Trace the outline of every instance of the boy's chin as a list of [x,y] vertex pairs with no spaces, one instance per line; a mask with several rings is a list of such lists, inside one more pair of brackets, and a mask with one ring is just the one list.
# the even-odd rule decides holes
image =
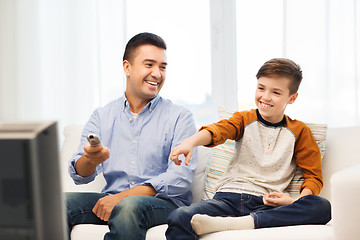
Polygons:
[[262,115],[260,116],[267,117],[271,117],[271,111],[272,109],[270,108],[264,109],[260,107],[259,109],[258,107],[259,113]]

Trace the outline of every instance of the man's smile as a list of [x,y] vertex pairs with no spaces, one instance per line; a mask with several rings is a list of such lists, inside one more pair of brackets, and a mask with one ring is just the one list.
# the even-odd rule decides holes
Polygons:
[[161,82],[149,80],[145,80],[145,82],[153,86],[158,86],[160,83]]

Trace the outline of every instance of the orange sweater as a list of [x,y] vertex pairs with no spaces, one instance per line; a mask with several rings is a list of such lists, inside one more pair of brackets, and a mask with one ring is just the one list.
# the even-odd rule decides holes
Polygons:
[[250,111],[236,112],[230,118],[201,128],[200,130],[205,129],[212,133],[213,138],[212,143],[209,147],[224,143],[228,139],[236,140],[236,151],[223,178],[219,182],[217,191],[223,192],[231,191],[229,192],[247,193],[257,195],[263,195],[273,191],[285,192],[286,187],[288,186],[294,175],[297,166],[301,167],[305,179],[300,189],[300,193],[305,188],[312,190],[313,194],[318,195],[323,185],[321,166],[321,157],[319,149],[310,129],[302,122],[297,120],[293,120],[285,115],[283,121],[277,124],[267,123],[255,109]]

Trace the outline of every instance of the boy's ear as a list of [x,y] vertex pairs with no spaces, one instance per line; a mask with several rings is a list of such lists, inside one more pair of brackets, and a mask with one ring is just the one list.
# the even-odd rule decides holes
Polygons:
[[294,103],[298,96],[298,92],[295,93],[290,96],[290,100],[289,100],[288,104],[290,104]]

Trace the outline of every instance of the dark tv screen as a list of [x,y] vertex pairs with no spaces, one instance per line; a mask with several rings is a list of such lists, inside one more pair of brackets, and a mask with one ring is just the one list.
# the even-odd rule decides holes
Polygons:
[[0,240],[65,240],[65,211],[62,191],[61,187],[58,139],[56,122],[34,122],[30,123],[18,122],[0,122]]

